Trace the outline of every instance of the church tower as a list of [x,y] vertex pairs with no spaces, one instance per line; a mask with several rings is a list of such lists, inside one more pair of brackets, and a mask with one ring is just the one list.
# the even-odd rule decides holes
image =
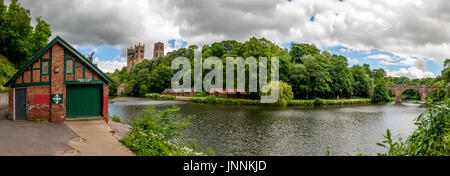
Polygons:
[[164,56],[164,44],[160,42],[158,42],[154,44],[153,60],[154,59],[158,59],[160,61]]
[[127,50],[127,70],[129,73],[131,69],[144,60],[145,47],[145,43],[144,45],[141,45],[139,42],[139,45],[135,45],[134,48],[132,47],[128,49]]

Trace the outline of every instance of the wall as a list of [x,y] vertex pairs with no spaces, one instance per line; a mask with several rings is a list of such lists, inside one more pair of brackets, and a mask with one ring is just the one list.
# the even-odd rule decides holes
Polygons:
[[3,108],[8,106],[9,102],[9,97],[8,92],[3,92],[5,93],[0,93],[0,107]]

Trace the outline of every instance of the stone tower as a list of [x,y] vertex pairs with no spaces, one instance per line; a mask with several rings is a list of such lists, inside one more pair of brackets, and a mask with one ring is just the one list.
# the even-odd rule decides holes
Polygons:
[[158,42],[154,44],[153,60],[154,59],[158,58],[156,59],[161,60],[164,56],[164,44],[160,42]]
[[135,45],[134,50],[133,47],[127,49],[127,68],[128,72],[134,67],[138,64],[144,60],[145,46],[146,45],[141,45],[139,42],[139,45]]

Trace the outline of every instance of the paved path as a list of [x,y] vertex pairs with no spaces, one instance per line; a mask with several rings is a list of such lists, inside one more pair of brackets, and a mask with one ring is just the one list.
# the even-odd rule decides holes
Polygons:
[[73,140],[71,140],[69,144],[75,150],[61,152],[56,155],[69,156],[134,156],[134,154],[130,151],[122,144],[118,140],[118,139],[112,131],[106,122],[102,120],[93,120],[91,121],[68,121],[64,122],[67,126],[75,132],[79,137]]
[[14,121],[7,119],[8,111],[6,108],[0,108],[0,156],[52,156],[58,151],[65,151],[74,149],[69,145],[69,141],[77,137],[75,133],[63,123],[34,122],[24,121]]

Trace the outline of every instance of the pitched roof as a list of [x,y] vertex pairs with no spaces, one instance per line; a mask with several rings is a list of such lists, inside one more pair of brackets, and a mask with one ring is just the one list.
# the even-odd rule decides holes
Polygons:
[[12,81],[16,79],[29,67],[41,57],[47,50],[51,48],[54,44],[59,43],[64,47],[74,54],[77,58],[84,62],[87,66],[93,70],[98,74],[106,81],[109,83],[113,82],[112,81],[109,77],[98,68],[90,62],[81,54],[73,47],[59,36],[56,36],[49,44],[38,52],[38,54],[34,56],[32,60],[30,61],[22,68],[4,85],[5,87],[9,85]]

